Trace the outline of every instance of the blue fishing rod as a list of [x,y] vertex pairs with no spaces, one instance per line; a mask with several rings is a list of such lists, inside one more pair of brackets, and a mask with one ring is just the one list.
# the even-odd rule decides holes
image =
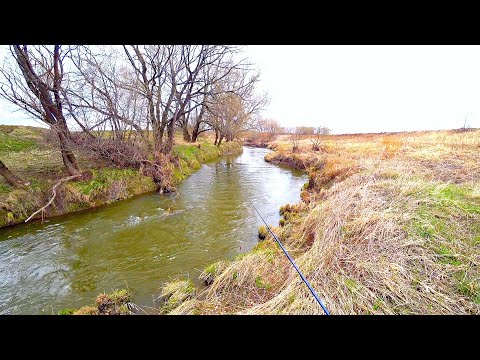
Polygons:
[[321,307],[326,315],[331,315],[308,281],[290,256],[278,238],[275,234],[271,229],[260,213],[255,206],[248,196],[246,196],[259,216],[267,228],[274,238],[277,243],[281,248],[284,253],[299,275],[310,291],[313,296]]

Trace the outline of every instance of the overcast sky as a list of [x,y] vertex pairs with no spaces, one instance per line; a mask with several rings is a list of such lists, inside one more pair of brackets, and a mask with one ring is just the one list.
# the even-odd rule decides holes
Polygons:
[[247,52],[250,58],[259,65],[263,77],[261,87],[269,92],[272,101],[264,115],[276,119],[285,126],[304,124],[309,126],[326,125],[336,133],[372,132],[434,129],[448,129],[461,127],[468,112],[471,127],[480,127],[480,46],[345,46],[333,45],[329,46],[249,46]]
[[[462,126],[467,114],[469,126],[480,128],[480,46],[402,46],[398,45],[388,46],[314,46],[256,45],[246,47],[246,53],[261,70],[262,78],[259,87],[269,93],[271,101],[262,116],[276,119],[284,126],[304,125],[309,126],[327,125],[334,133],[372,132],[458,128]],[[0,98],[0,124],[39,125],[21,112],[13,113],[14,108]],[[0,50],[0,63],[6,54],[3,46]]]

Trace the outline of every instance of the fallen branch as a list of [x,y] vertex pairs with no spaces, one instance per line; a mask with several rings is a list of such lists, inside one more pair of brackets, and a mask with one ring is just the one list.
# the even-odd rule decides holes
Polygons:
[[34,216],[40,212],[42,212],[42,221],[43,219],[43,214],[46,208],[51,205],[51,204],[54,200],[56,196],[56,193],[57,187],[63,183],[73,180],[80,177],[82,175],[80,174],[79,174],[67,177],[60,180],[53,186],[52,191],[53,196],[52,197],[45,206],[44,206],[35,212],[28,218],[25,221],[25,223],[32,219]]

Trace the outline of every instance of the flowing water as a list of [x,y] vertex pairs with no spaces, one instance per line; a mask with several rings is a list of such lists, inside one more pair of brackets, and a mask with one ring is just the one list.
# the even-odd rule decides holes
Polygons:
[[307,181],[306,175],[265,162],[264,155],[270,150],[244,147],[242,155],[225,156],[212,163],[205,164],[177,187],[178,193],[170,195],[147,194],[94,209],[37,222],[0,229],[0,314],[56,314],[58,310],[92,304],[99,293],[120,288],[128,288],[136,304],[152,306],[162,284],[178,275],[192,279],[197,285],[201,285],[198,275],[204,267],[215,261],[232,258],[240,253],[249,251],[258,241],[257,233],[261,220],[249,202],[249,197],[268,223],[277,226],[279,218],[278,209],[282,204],[299,202],[301,186]]

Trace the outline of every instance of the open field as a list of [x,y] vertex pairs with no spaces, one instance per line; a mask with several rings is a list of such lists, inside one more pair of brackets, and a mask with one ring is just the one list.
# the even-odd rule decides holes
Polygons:
[[[323,137],[319,151],[313,151],[311,139],[303,138],[294,152],[288,136],[282,135],[268,146],[276,151],[265,156],[267,161],[306,170],[310,176],[301,193],[302,202],[283,206],[280,210],[282,217],[275,231],[332,314],[480,314],[480,130],[466,131],[439,131],[387,134],[332,135]],[[165,299],[165,305],[157,311],[163,314],[322,314],[322,311],[272,238],[268,235],[251,252],[237,256],[233,261],[220,261],[205,268],[201,276],[210,286],[203,290],[194,289],[189,281],[178,279],[166,284],[160,295]],[[0,180],[0,218],[4,224],[21,221],[45,202],[55,181],[65,176],[60,156],[49,144],[48,134],[39,129],[19,127],[0,131],[0,157],[10,169],[33,184],[27,189],[13,189]],[[135,170],[113,168],[77,153],[81,166],[93,170],[93,180],[68,183],[52,211],[73,211],[116,200],[154,189],[152,181]],[[216,149],[207,139],[202,139],[200,148],[177,139],[174,153],[178,158],[178,165],[172,170],[175,181],[180,181],[203,162],[234,149]],[[98,313],[93,307],[87,313]]]
[[[480,314],[480,130],[464,131],[440,131],[386,134],[368,134],[327,136],[323,138],[321,151],[312,151],[310,139],[302,139],[298,151],[292,153],[292,145],[287,136],[282,136],[269,145],[276,151],[266,156],[266,160],[306,169],[311,177],[302,192],[302,203],[282,208],[283,221],[274,229],[332,314]],[[274,241],[268,237],[251,252],[240,256],[234,262],[213,264],[205,269],[203,276],[211,285],[203,292],[173,309],[171,314],[322,314],[322,311]]]

